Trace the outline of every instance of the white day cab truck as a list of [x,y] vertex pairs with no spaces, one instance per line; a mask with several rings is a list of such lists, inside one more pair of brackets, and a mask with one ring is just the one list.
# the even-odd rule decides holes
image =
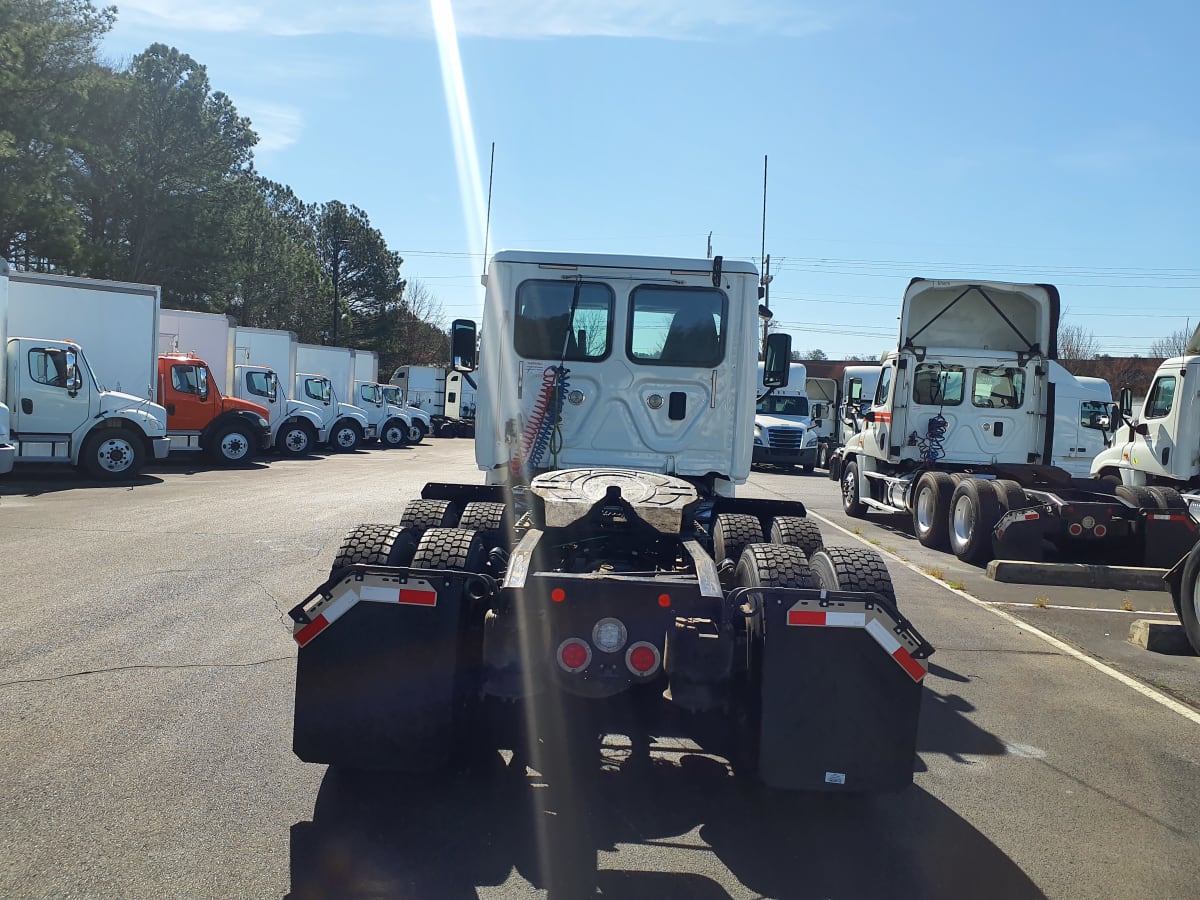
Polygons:
[[[13,462],[70,463],[101,480],[123,480],[137,475],[148,460],[165,458],[169,450],[166,409],[152,401],[157,361],[153,348],[140,347],[140,335],[155,325],[159,300],[156,287],[15,271],[0,259],[0,346],[6,347],[6,362],[0,370],[0,394],[10,418],[7,439],[0,433],[0,471]],[[89,350],[95,349],[96,369],[76,338],[86,336]],[[103,378],[111,379],[117,390],[103,388]],[[120,351],[134,344],[128,358]]]
[[1056,362],[1059,295],[1052,285],[917,279],[912,280],[904,295],[898,349],[886,355],[872,406],[864,414],[864,428],[848,440],[831,464],[830,477],[840,481],[845,512],[860,517],[872,510],[910,516],[918,540],[927,547],[952,550],[961,560],[982,565],[992,558],[1040,561],[1047,539],[1067,558],[1087,545],[1103,544],[1108,560],[1148,566],[1172,566],[1195,540],[1195,524],[1171,512],[1165,498],[1087,477],[1092,459],[1106,447],[1111,424],[1111,393],[1103,381],[1077,378]]
[[296,350],[295,394],[299,399],[314,406],[322,416],[322,430],[327,436],[324,443],[332,449],[344,452],[354,451],[366,440],[373,440],[378,436],[365,411],[352,404],[353,388],[353,352],[347,348],[304,344],[298,344]]
[[752,462],[790,468],[799,465],[807,472],[812,472],[817,462],[818,434],[810,414],[809,400],[806,390],[806,368],[803,364],[791,363],[787,387],[768,390],[763,383],[763,364],[758,365],[758,387],[760,396],[756,405],[753,430],[754,438]]
[[850,436],[862,430],[864,412],[875,392],[882,367],[876,365],[845,366],[840,380],[831,378],[807,378],[806,386],[810,399],[810,408],[818,438],[817,468],[828,469],[834,454]]
[[[1181,356],[1165,360],[1158,369],[1137,422],[1132,419],[1132,397],[1128,388],[1121,392],[1120,411],[1122,422],[1110,448],[1096,456],[1091,467],[1093,475],[1125,485],[1128,492],[1141,497],[1144,503],[1162,503],[1176,518],[1189,514],[1193,522],[1200,522],[1200,330],[1199,326]],[[1200,543],[1170,569],[1167,579],[1178,614],[1193,648],[1200,654]]]
[[475,417],[477,402],[477,384],[472,374],[445,367],[408,365],[397,367],[392,374],[390,385],[398,389],[407,408],[417,407],[428,415],[433,435],[437,437],[473,437],[475,433]]
[[355,404],[367,414],[369,431],[373,431],[379,443],[385,447],[394,448],[421,441],[423,430],[415,424],[412,416],[401,405],[393,404],[384,389],[378,382],[378,354],[373,351],[353,350],[351,358],[352,368],[352,390]]
[[[291,610],[298,650],[293,748],[301,760],[343,768],[425,772],[454,767],[467,751],[508,749],[519,772],[527,761],[553,780],[598,757],[564,721],[581,710],[648,749],[649,735],[684,734],[731,759],[735,772],[772,788],[857,793],[900,789],[911,783],[918,717],[931,648],[901,613],[884,561],[870,549],[828,548],[800,502],[738,498],[750,472],[758,342],[758,274],[749,262],[507,251],[491,258],[486,283],[475,449],[485,484],[428,483],[392,525],[362,525],[348,533],[325,582]],[[770,335],[763,381],[770,387],[787,387],[790,337]],[[452,326],[452,357],[463,372],[476,368],[476,323],[458,319]]]

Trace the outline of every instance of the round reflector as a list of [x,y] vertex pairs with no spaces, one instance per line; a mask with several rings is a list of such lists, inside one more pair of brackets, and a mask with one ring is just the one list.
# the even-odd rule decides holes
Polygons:
[[1077,536],[1081,535],[1083,530],[1082,526],[1078,523],[1071,523],[1068,528],[1069,533],[1073,536]]
[[566,596],[564,588],[553,588],[551,594],[551,598],[554,602],[559,603],[563,602]]
[[657,670],[660,662],[660,655],[658,649],[652,644],[645,642],[638,642],[630,646],[626,654],[627,667],[636,675],[645,676],[651,674]]
[[1106,526],[1102,524],[1097,524],[1094,530],[1095,537],[1102,538],[1107,534],[1107,530]]
[[569,672],[577,672],[587,667],[591,659],[591,651],[589,646],[582,640],[578,638],[568,638],[561,643],[558,652],[558,660],[561,667]]
[[658,603],[660,607],[666,608],[670,607],[671,603],[671,599],[669,594],[664,593],[658,596]]

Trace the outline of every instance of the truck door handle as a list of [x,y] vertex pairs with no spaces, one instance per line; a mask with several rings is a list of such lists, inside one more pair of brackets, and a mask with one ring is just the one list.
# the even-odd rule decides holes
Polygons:
[[1164,447],[1161,454],[1162,462],[1164,466],[1169,464],[1170,452],[1170,447]]
[[686,412],[686,393],[679,391],[669,394],[668,414],[669,420],[681,420],[685,418]]
[[31,399],[27,398],[23,398],[21,402],[21,406],[23,414],[33,414],[33,403]]
[[996,421],[993,426],[993,433],[995,437],[1002,437],[1004,430],[1004,423],[1001,421]]

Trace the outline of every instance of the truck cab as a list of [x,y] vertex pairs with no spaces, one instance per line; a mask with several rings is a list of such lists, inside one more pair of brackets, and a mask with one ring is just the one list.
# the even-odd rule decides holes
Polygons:
[[758,275],[748,263],[540,252],[504,251],[495,254],[487,281],[485,334],[480,351],[475,456],[489,483],[501,484],[549,469],[598,466],[628,468],[703,480],[717,493],[730,495],[749,475],[753,444],[756,362],[729,348],[742,348],[758,328]]
[[222,394],[207,363],[193,354],[164,354],[158,360],[159,396],[167,412],[168,434],[173,452],[204,452],[215,464],[228,465],[249,462],[259,451],[270,448],[271,435],[267,409],[262,405]]
[[323,443],[335,450],[350,452],[357,449],[364,439],[375,439],[374,430],[369,424],[366,414],[360,409],[339,399],[330,378],[322,374],[308,373],[296,373],[295,390],[297,397],[315,408],[321,418],[321,429],[327,436]]
[[1093,474],[1121,480],[1127,486],[1169,486],[1177,489],[1200,488],[1200,326],[1182,356],[1165,360],[1157,370],[1138,420],[1133,420],[1131,395],[1123,390],[1119,411],[1123,420],[1110,447],[1097,455],[1090,466]]
[[16,449],[10,442],[10,418],[9,411],[6,405],[0,402],[0,475],[6,474],[12,471],[16,456]]
[[329,435],[321,413],[315,406],[289,398],[277,373],[269,367],[253,365],[238,365],[233,367],[233,389],[236,396],[261,406],[266,410],[270,431],[270,443],[280,453],[287,456],[301,456],[312,452],[318,443],[324,443]]
[[415,444],[420,443],[426,435],[432,431],[433,421],[431,414],[422,409],[406,403],[403,391],[400,387],[389,384],[378,384],[387,403],[402,410],[408,418],[410,423],[409,442]]
[[400,407],[389,403],[380,385],[376,382],[356,381],[352,384],[355,392],[355,405],[367,415],[368,433],[373,433],[376,439],[386,447],[392,448],[403,446],[409,442],[409,434],[412,426],[410,416]]
[[104,389],[92,371],[80,346],[72,342],[17,337],[8,339],[4,391],[11,415],[11,436],[17,462],[67,462],[78,465],[100,480],[113,480],[135,476],[148,459],[164,459],[169,449],[166,409],[143,398]]

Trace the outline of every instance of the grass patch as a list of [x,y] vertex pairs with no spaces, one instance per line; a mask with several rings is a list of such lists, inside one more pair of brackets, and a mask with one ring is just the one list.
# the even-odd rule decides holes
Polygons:
[[1135,611],[1135,608],[1131,601],[1127,597],[1123,599],[1121,607],[1122,611],[1131,612]]
[[860,536],[864,534],[863,528],[856,527],[851,530],[854,535]]
[[1041,609],[1049,608],[1049,598],[1047,597],[1040,596],[1035,598],[1034,602],[1034,606]]
[[961,591],[965,590],[965,584],[961,582],[955,581],[945,581],[946,585],[952,589]]
[[923,567],[922,571],[929,576],[938,580],[945,580],[945,575],[944,571],[938,568],[928,567]]

